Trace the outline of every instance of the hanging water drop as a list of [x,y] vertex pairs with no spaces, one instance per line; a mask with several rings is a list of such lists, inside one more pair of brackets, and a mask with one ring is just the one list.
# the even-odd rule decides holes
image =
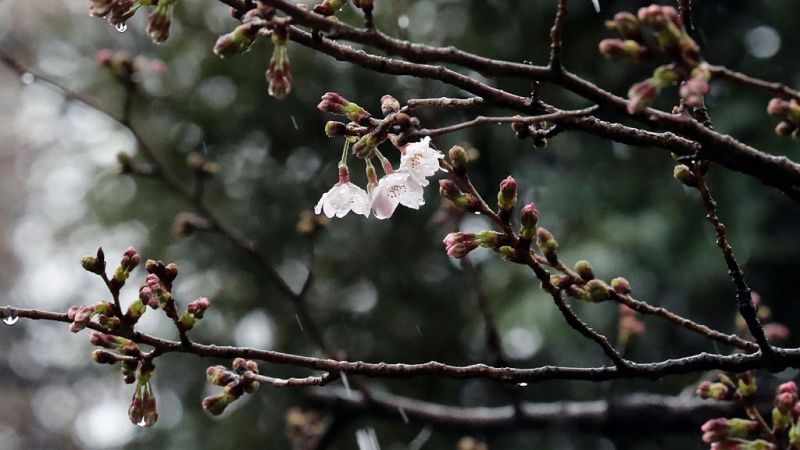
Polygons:
[[3,319],[3,323],[7,325],[8,326],[12,326],[19,322],[19,317],[15,316],[8,316]]
[[528,383],[526,382],[521,382],[517,384],[517,386],[522,387],[527,387],[528,385]]
[[136,424],[136,425],[143,428],[147,427],[146,421],[143,419]]
[[127,23],[124,21],[119,23],[115,26],[117,31],[121,33],[125,32],[127,29]]
[[35,81],[35,77],[32,73],[28,72],[26,72],[22,74],[20,78],[23,84],[29,85],[33,83]]

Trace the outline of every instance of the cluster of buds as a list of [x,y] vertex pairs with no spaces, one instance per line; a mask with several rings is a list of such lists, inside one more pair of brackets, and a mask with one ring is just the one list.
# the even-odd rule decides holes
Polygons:
[[612,20],[606,22],[606,27],[618,33],[622,39],[607,39],[600,42],[600,51],[605,55],[611,57],[624,57],[634,59],[658,59],[679,62],[690,67],[694,67],[700,63],[700,53],[698,45],[688,34],[675,8],[668,6],[652,5],[647,7],[639,8],[637,16],[627,12],[617,13]]
[[188,304],[185,312],[179,317],[179,324],[183,330],[189,330],[193,328],[198,320],[201,320],[204,316],[205,311],[210,307],[209,299],[201,297]]
[[[778,386],[775,394],[770,427],[760,415],[754,404],[754,399],[757,389],[755,377],[747,372],[739,375],[736,382],[724,374],[720,374],[717,382],[705,381],[698,386],[697,393],[701,398],[723,401],[735,400],[745,407],[750,420],[737,418],[732,419],[718,418],[707,421],[702,427],[703,441],[712,444],[712,449],[743,449],[766,450],[779,448],[773,443],[788,442],[790,447],[780,447],[796,449],[800,447],[800,406],[796,384],[792,381],[786,382]],[[770,441],[761,439],[751,440],[745,439],[753,437],[761,431]]]
[[769,103],[767,109],[768,114],[777,117],[781,120],[775,129],[776,134],[783,136],[791,136],[796,139],[800,139],[800,104],[794,99],[788,101],[780,98],[773,98]]
[[288,25],[275,26],[271,39],[274,45],[274,49],[266,73],[266,77],[268,84],[268,91],[270,95],[278,99],[283,99],[290,93],[292,86],[292,74],[291,74],[287,43],[288,39]]
[[151,358],[142,358],[139,362],[135,376],[136,385],[128,413],[130,421],[134,424],[145,427],[149,427],[155,424],[158,418],[156,406],[156,400],[151,386],[150,379],[155,368]]
[[143,7],[152,7],[148,19],[147,31],[154,43],[159,44],[167,40],[174,6],[177,0],[89,0],[89,13],[93,16],[106,18],[113,25],[117,25],[122,32],[125,23]]
[[[757,431],[759,427],[758,421],[735,418],[731,419],[721,418],[717,418],[708,421],[702,425],[701,429],[703,433],[702,438],[704,442],[711,444],[717,444],[717,448],[725,449],[730,448],[730,445],[735,443],[736,447],[732,448],[749,449],[766,449],[772,447],[766,447],[752,446],[757,442],[762,442],[769,445],[766,441],[752,441],[744,446],[739,446],[744,443],[740,439],[745,438]],[[760,443],[756,445],[764,445]]]
[[[317,106],[317,109],[323,112],[327,112],[332,114],[345,116],[348,120],[357,124],[370,125],[371,114],[367,110],[355,103],[350,101],[339,94],[332,92],[327,92],[321,98],[321,100]],[[330,127],[334,127],[331,125],[326,125],[326,130]],[[328,137],[333,137],[330,133]]]
[[98,316],[98,323],[110,331],[119,328],[120,320],[116,313],[115,307],[112,303],[106,302],[100,302],[90,305],[77,305],[73,306],[68,309],[68,317],[72,322],[70,329],[71,332],[76,333],[86,328],[94,316]]
[[147,305],[154,309],[162,308],[166,306],[168,303],[173,301],[173,298],[171,294],[163,285],[159,277],[151,272],[146,278],[146,279],[139,289],[139,299],[142,303]]
[[677,12],[673,7],[657,5],[640,8],[637,15],[626,12],[617,13],[613,19],[606,23],[607,27],[620,35],[622,39],[607,39],[600,42],[599,47],[600,52],[608,57],[636,60],[657,60],[669,62],[668,64],[658,67],[651,78],[635,84],[629,90],[628,111],[632,114],[643,110],[651,104],[661,89],[683,81],[679,92],[684,105],[688,107],[699,107],[703,105],[703,99],[709,88],[710,72],[702,62],[698,45],[688,34]]
[[[376,119],[364,108],[334,92],[327,92],[316,107],[322,111],[346,117],[351,123],[333,122],[326,123],[325,132],[330,137],[343,136],[345,141],[342,158],[338,165],[339,181],[321,197],[315,208],[315,214],[324,213],[328,218],[341,217],[351,212],[369,217],[372,213],[378,220],[391,217],[399,205],[418,210],[424,203],[424,189],[429,183],[428,179],[441,169],[440,160],[445,156],[431,145],[430,138],[426,137],[417,142],[405,143],[402,134],[419,127],[419,121],[405,112],[397,99],[389,95],[382,96],[380,103],[384,118]],[[367,183],[366,190],[350,182],[348,163],[352,143],[352,155],[365,161]],[[396,168],[380,151],[378,147],[388,141],[400,152],[400,165]],[[377,157],[385,175],[381,178],[372,160]]]
[[479,247],[495,249],[502,245],[501,234],[487,230],[477,233],[454,232],[447,234],[443,241],[448,256],[455,258],[463,258],[471,251]]
[[134,15],[143,4],[140,0],[89,0],[89,14],[96,17],[107,18],[108,22],[113,25],[123,24]]
[[155,75],[160,75],[165,71],[166,65],[163,60],[149,58],[139,55],[134,56],[124,50],[114,51],[107,49],[101,49],[95,55],[95,60],[109,71],[116,81],[127,87],[132,88],[136,86],[139,80],[139,74],[144,73]]
[[136,381],[136,373],[140,363],[142,353],[136,344],[131,340],[121,337],[103,333],[95,332],[90,332],[89,337],[90,341],[93,345],[104,348],[108,350],[115,350],[117,353],[104,350],[95,350],[91,356],[96,363],[113,365],[121,361],[121,372],[123,377],[123,381],[127,384],[131,384]]
[[253,379],[253,376],[259,374],[258,366],[254,361],[241,358],[236,358],[233,362],[231,371],[220,365],[207,368],[207,377],[210,382],[215,385],[225,387],[222,393],[210,396],[203,399],[202,404],[203,408],[213,415],[221,415],[229,405],[238,399],[245,393],[252,393],[259,388],[259,382]]
[[148,24],[146,30],[154,43],[159,44],[164,42],[168,39],[169,35],[174,6],[177,0],[158,0],[148,17]]
[[276,17],[276,10],[272,7],[266,5],[259,1],[256,6],[237,18],[241,19],[241,25],[237,26],[234,30],[219,37],[216,42],[213,51],[218,57],[227,58],[245,52],[251,47],[259,35],[270,35],[274,49],[265,74],[269,94],[278,99],[283,99],[291,92],[292,80],[287,42],[289,37],[289,19]]
[[119,265],[115,270],[111,279],[109,280],[112,288],[118,290],[123,287],[131,272],[139,265],[141,258],[136,249],[132,247],[129,247],[124,253]]
[[259,2],[257,7],[246,12],[241,18],[241,25],[237,26],[234,30],[219,37],[216,42],[213,51],[216,55],[222,58],[230,57],[244,52],[249,49],[254,42],[258,35],[260,30],[265,27],[275,14],[274,8],[268,7]]

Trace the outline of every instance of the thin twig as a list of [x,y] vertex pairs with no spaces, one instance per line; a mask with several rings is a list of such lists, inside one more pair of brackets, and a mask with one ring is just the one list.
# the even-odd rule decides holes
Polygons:
[[704,169],[698,167],[694,172],[697,179],[697,187],[706,210],[706,216],[716,235],[716,243],[723,255],[730,276],[736,290],[736,295],[739,312],[746,322],[749,330],[764,355],[768,359],[775,358],[774,350],[767,340],[762,326],[757,316],[757,311],[752,301],[751,290],[746,281],[729,242],[725,225],[721,221],[718,214],[716,201],[712,197],[705,179]]
[[471,108],[481,106],[485,103],[481,97],[473,97],[464,99],[456,98],[441,97],[439,98],[409,99],[406,104],[409,109],[414,109],[422,107],[434,107],[457,108]]
[[559,71],[563,69],[562,56],[562,36],[563,28],[565,24],[567,15],[567,0],[558,0],[557,10],[553,26],[550,31],[551,48],[549,68],[554,71]]
[[507,123],[514,123],[533,124],[550,121],[555,121],[568,118],[580,117],[589,115],[597,109],[597,105],[579,110],[561,110],[556,112],[534,116],[506,116],[502,117],[480,116],[468,121],[441,128],[431,129],[421,129],[410,134],[408,140],[412,141],[417,138],[426,136],[433,137],[439,136],[479,125]]
[[800,92],[790,88],[784,84],[762,80],[730,69],[724,66],[714,65],[707,66],[713,75],[722,78],[735,82],[744,86],[753,87],[764,90],[781,97],[785,98],[794,99],[800,101]]

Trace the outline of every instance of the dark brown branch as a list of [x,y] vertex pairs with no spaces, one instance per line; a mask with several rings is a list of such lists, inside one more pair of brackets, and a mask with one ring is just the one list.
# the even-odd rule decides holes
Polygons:
[[610,433],[623,431],[627,433],[678,432],[695,433],[704,422],[714,417],[729,416],[738,413],[740,409],[734,402],[717,402],[692,398],[642,394],[635,394],[613,400],[577,401],[563,401],[548,403],[523,402],[517,409],[513,406],[485,407],[462,407],[445,405],[374,391],[372,399],[366,400],[358,393],[348,393],[341,389],[328,388],[309,391],[310,399],[320,405],[334,407],[338,414],[345,414],[354,419],[361,417],[379,417],[393,421],[402,420],[402,413],[413,422],[465,432],[479,432],[561,428],[580,433]]
[[610,290],[613,299],[640,313],[660,317],[684,328],[721,343],[735,347],[747,351],[759,351],[759,345],[741,338],[735,335],[728,335],[715,330],[674,313],[662,307],[656,307],[644,302],[636,300],[628,295],[622,295]]
[[555,304],[570,326],[584,336],[598,344],[606,355],[615,365],[620,371],[624,371],[632,364],[624,358],[610,343],[606,337],[596,332],[580,319],[572,310],[565,300],[562,291],[552,284],[550,280],[550,275],[544,267],[533,258],[529,257],[526,263],[534,272],[541,283],[543,289],[551,295]]
[[[375,47],[391,55],[399,55],[410,61],[421,63],[441,62],[457,64],[489,76],[512,76],[555,83],[601,106],[626,115],[627,101],[566,70],[554,71],[547,67],[501,61],[479,56],[450,47],[436,47],[395,39],[378,32],[360,29],[310,13],[284,0],[265,0],[266,3],[276,7],[292,17],[295,23],[326,32],[331,39],[343,39]],[[639,120],[695,141],[702,145],[702,157],[734,170],[754,177],[766,184],[778,188],[794,200],[800,200],[800,165],[786,158],[763,153],[730,137],[708,129],[698,121],[649,108],[634,116]],[[532,105],[518,97],[487,86],[470,86],[462,80],[453,79],[452,74],[459,75],[440,66],[438,75],[435,66],[416,64],[370,55],[364,52],[347,51],[325,39],[317,39],[318,46],[312,46],[310,40],[299,35],[297,42],[336,57],[379,72],[415,76],[440,80],[481,96],[487,87],[492,93],[485,101],[528,113]]]
[[[184,346],[179,342],[162,339],[138,332],[128,333],[121,331],[110,333],[131,339],[135,342],[153,347],[158,354],[177,353],[193,354],[200,357],[230,359],[238,357],[335,373],[344,373],[386,378],[407,378],[432,375],[455,379],[476,378],[507,383],[530,383],[551,380],[581,380],[597,382],[615,379],[644,379],[655,380],[672,375],[696,373],[712,370],[721,370],[736,373],[767,367],[773,370],[800,367],[800,349],[774,349],[775,355],[772,359],[763,357],[761,353],[722,355],[703,353],[681,358],[649,363],[628,362],[623,371],[613,366],[591,367],[585,368],[550,366],[524,369],[520,368],[494,367],[483,364],[456,366],[434,361],[414,364],[396,363],[374,363],[317,358],[272,351],[241,347],[209,345],[194,342],[189,346]],[[70,323],[68,314],[11,307],[0,307],[0,318],[9,317]],[[109,333],[98,324],[91,322],[88,328]]]
[[299,319],[313,340],[327,356],[332,356],[332,350],[325,341],[321,331],[310,315],[306,299],[312,279],[310,275],[300,292],[294,292],[263,252],[237,228],[227,223],[216,213],[207,206],[202,198],[196,195],[194,190],[186,186],[168,170],[167,166],[131,123],[131,111],[134,92],[129,87],[125,94],[122,114],[118,115],[94,100],[80,93],[69,90],[56,81],[25,66],[9,55],[0,51],[0,62],[4,63],[20,74],[29,73],[33,74],[36,80],[41,81],[61,92],[66,99],[78,101],[103,114],[126,128],[134,138],[141,154],[148,161],[151,170],[146,175],[155,177],[165,184],[186,202],[194,207],[196,211],[208,221],[211,229],[218,232],[236,247],[251,257],[265,269],[270,279],[293,304]]
[[409,99],[406,104],[409,109],[414,109],[422,107],[435,107],[458,108],[469,108],[481,106],[485,103],[481,97],[473,97],[464,99],[456,98],[441,97],[439,98]]
[[712,66],[708,67],[714,76],[729,80],[747,87],[753,87],[764,90],[783,98],[794,99],[800,101],[800,92],[790,88],[784,84],[780,83],[766,81],[752,77],[740,72],[734,71],[723,66]]
[[716,201],[711,197],[702,167],[694,171],[697,178],[697,190],[699,191],[706,210],[706,216],[716,235],[716,243],[723,255],[730,276],[735,288],[739,312],[746,322],[749,330],[764,355],[768,359],[774,358],[775,352],[767,340],[757,315],[757,310],[752,301],[751,291],[745,279],[742,271],[736,259],[732,248],[728,240],[726,228],[719,218]]
[[598,108],[594,106],[579,110],[565,111],[561,111],[535,116],[512,116],[502,117],[480,116],[468,121],[445,127],[433,129],[422,129],[415,132],[408,136],[406,140],[413,141],[418,138],[427,136],[434,137],[439,136],[461,130],[467,128],[479,125],[505,123],[517,123],[534,124],[549,121],[558,121],[565,119],[587,116]]

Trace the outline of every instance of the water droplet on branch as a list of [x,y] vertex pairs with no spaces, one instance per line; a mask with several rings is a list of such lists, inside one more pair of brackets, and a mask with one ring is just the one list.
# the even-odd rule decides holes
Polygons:
[[19,322],[19,317],[15,316],[8,316],[3,319],[3,323],[7,325],[8,326],[12,326]]
[[35,77],[32,73],[28,72],[26,72],[22,74],[20,78],[23,84],[29,85],[33,83],[35,81]]

